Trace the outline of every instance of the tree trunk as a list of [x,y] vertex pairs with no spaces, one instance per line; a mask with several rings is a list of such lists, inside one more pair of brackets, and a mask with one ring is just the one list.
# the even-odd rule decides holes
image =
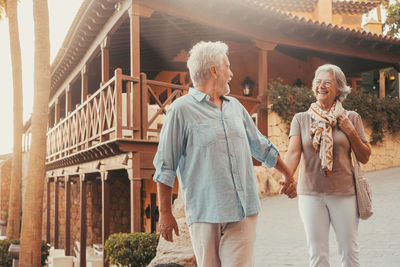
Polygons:
[[14,93],[13,98],[14,109],[13,117],[14,121],[13,132],[14,133],[12,166],[11,175],[11,183],[9,195],[8,220],[7,225],[7,231],[6,233],[7,239],[14,239],[19,238],[21,203],[21,188],[22,166],[22,102],[22,76],[21,53],[19,34],[17,10],[17,0],[7,0],[7,9],[6,14],[8,15],[9,23],[9,27],[10,45]]
[[32,139],[29,161],[28,171],[29,175],[27,183],[25,196],[23,204],[23,211],[21,235],[21,249],[19,267],[41,267],[41,237],[43,209],[43,196],[45,176],[46,136],[46,129],[48,114],[48,105],[50,89],[50,53],[49,30],[49,21],[48,4],[47,0],[33,0],[33,7],[34,26],[35,44],[34,71],[34,102],[31,127]]

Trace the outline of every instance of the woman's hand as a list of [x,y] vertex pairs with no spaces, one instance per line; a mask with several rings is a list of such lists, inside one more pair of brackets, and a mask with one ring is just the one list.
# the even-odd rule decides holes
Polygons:
[[286,176],[285,181],[280,181],[279,184],[283,186],[282,187],[280,191],[280,194],[285,194],[290,198],[294,198],[297,196],[296,183],[293,177],[287,177]]
[[348,136],[356,131],[354,126],[348,117],[343,114],[337,117],[338,125],[338,126],[340,129],[342,131]]

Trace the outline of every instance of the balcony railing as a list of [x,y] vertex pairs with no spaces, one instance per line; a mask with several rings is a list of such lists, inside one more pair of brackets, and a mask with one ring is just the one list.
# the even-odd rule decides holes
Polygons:
[[[130,141],[145,140],[153,140],[157,141],[166,111],[171,103],[177,98],[187,93],[189,88],[185,86],[151,80],[147,80],[146,75],[142,73],[139,78],[123,75],[121,69],[117,69],[113,77],[65,118],[47,132],[47,163],[53,162],[64,159],[107,143],[118,140]],[[261,101],[250,97],[234,96],[243,102],[251,103],[253,107],[251,113],[255,112]]]

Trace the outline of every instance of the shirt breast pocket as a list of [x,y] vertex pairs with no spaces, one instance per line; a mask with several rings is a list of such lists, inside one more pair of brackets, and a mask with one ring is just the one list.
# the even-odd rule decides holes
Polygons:
[[202,147],[206,147],[214,144],[217,142],[217,138],[216,134],[215,125],[212,124],[214,123],[208,122],[197,123],[193,125],[192,133],[193,137],[193,141],[194,145]]
[[244,125],[242,119],[238,118],[230,118],[225,120],[228,127],[228,135],[233,138],[242,138],[246,137],[246,135]]

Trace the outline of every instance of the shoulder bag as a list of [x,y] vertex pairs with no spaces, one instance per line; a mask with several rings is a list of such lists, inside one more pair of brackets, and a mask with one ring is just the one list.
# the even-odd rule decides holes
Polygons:
[[372,207],[372,193],[367,179],[362,171],[358,161],[353,151],[352,154],[352,158],[354,174],[354,183],[355,185],[357,202],[359,217],[364,220],[368,219],[373,214]]

